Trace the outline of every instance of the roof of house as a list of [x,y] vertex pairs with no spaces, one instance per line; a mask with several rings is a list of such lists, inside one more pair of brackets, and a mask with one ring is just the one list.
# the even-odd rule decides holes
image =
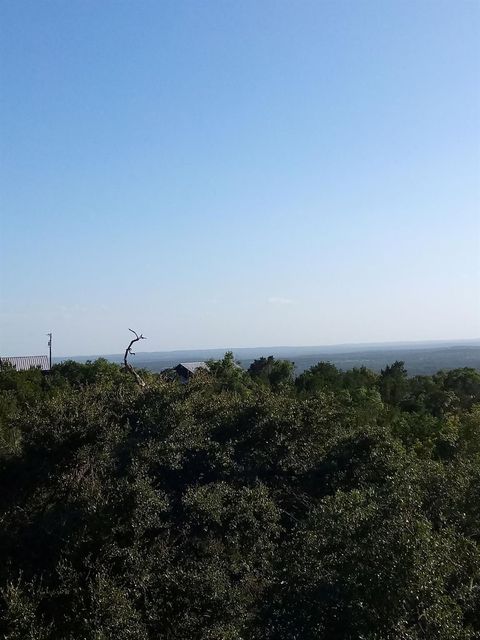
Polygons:
[[0,363],[8,363],[16,369],[16,371],[23,371],[35,368],[39,368],[43,371],[49,371],[50,369],[48,356],[44,355],[38,356],[0,357]]
[[190,362],[178,363],[180,364],[176,366],[180,368],[180,366],[184,368],[188,371],[193,374],[198,369],[208,369],[208,365],[206,362],[202,361],[198,361],[196,362]]

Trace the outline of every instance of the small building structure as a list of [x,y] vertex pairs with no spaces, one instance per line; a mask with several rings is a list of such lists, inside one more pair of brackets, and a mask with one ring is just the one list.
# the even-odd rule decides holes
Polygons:
[[39,369],[43,372],[48,372],[50,369],[49,357],[46,355],[41,355],[37,356],[10,356],[8,357],[0,356],[0,365],[6,364],[12,366],[17,371],[26,371],[32,369]]
[[203,361],[198,361],[196,362],[191,362],[179,363],[174,369],[178,376],[180,380],[180,382],[185,383],[192,378],[194,374],[200,370],[208,371],[209,368],[207,363]]

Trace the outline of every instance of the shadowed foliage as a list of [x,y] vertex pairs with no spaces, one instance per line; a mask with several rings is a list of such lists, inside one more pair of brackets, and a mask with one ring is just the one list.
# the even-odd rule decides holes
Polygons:
[[329,363],[320,363],[294,380],[292,363],[271,358],[258,359],[246,373],[228,354],[185,384],[143,371],[144,388],[118,366],[101,360],[84,364],[69,362],[55,366],[48,377],[37,371],[16,372],[7,367],[0,370],[0,634],[7,639],[178,640],[354,640],[473,640],[480,637],[480,376],[473,368],[409,378],[400,361],[375,374],[364,367],[342,372]]

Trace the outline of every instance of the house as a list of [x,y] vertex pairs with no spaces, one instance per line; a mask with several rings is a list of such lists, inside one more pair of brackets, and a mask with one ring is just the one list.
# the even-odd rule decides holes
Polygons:
[[182,383],[186,383],[197,371],[202,370],[208,371],[209,368],[207,363],[203,361],[196,362],[179,363],[174,369],[179,377],[179,378]]
[[46,355],[41,355],[39,356],[2,357],[0,357],[0,365],[6,364],[12,366],[17,371],[25,371],[31,369],[39,369],[43,372],[47,372],[50,371],[49,357]]

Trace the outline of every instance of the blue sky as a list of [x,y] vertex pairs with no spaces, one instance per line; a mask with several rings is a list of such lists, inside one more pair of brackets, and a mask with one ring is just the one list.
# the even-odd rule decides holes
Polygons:
[[316,345],[351,342],[468,338],[480,336],[480,5],[475,1],[307,1],[303,0],[175,1],[4,0],[0,5],[0,354],[44,353],[46,331],[53,331],[57,355],[120,352],[128,338],[127,326],[148,335],[144,350],[225,346]]

